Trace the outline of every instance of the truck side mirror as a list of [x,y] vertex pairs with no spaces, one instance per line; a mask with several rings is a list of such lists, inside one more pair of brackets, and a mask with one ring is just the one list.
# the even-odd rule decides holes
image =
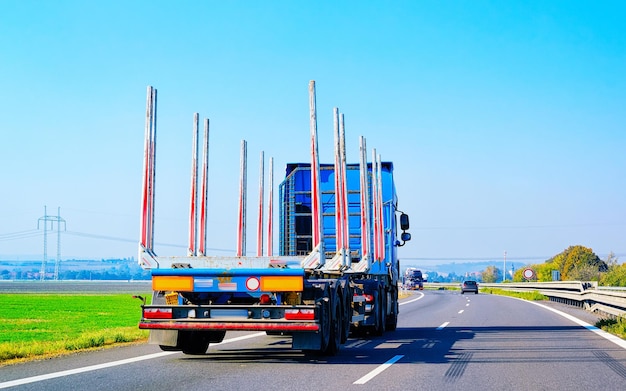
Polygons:
[[400,216],[400,227],[402,231],[402,233],[400,237],[402,241],[402,243],[399,242],[401,241],[396,241],[395,245],[399,247],[404,246],[411,238],[411,234],[405,231],[409,229],[409,216],[406,214],[402,212]]
[[400,222],[401,230],[405,231],[409,229],[409,217],[407,214],[403,213],[400,216]]

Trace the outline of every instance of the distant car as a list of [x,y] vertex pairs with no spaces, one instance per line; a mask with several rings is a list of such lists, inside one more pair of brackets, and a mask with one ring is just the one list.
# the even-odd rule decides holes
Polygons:
[[461,293],[463,294],[466,292],[473,292],[478,295],[478,285],[476,281],[472,280],[465,280],[461,285]]

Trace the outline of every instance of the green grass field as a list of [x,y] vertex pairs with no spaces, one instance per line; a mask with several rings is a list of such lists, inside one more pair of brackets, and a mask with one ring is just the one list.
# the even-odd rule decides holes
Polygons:
[[109,345],[147,340],[147,331],[138,329],[137,325],[141,315],[140,300],[135,299],[129,294],[89,295],[61,294],[1,294],[0,299],[0,365],[21,360],[58,355],[86,349],[103,347]]

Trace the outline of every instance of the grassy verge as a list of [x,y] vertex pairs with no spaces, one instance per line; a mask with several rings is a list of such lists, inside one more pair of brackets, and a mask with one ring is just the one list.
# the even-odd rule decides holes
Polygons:
[[607,332],[617,336],[623,339],[626,339],[626,318],[621,317],[619,318],[612,318],[602,319],[596,322],[595,326]]
[[536,291],[526,292],[517,292],[511,291],[495,288],[481,288],[480,292],[491,294],[495,294],[514,297],[520,298],[522,299],[535,301],[548,300],[547,296],[543,295]]
[[52,294],[3,294],[0,312],[0,365],[36,358],[41,358],[112,345],[147,340],[147,331],[136,328],[140,317],[140,301],[127,294],[94,295]]
[[407,291],[404,290],[400,290],[398,294],[398,299],[403,299],[408,297],[412,294]]

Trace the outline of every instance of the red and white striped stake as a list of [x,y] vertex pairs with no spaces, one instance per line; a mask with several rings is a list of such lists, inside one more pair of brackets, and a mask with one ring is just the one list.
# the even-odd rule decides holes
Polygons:
[[382,261],[385,257],[384,236],[383,211],[382,188],[382,170],[381,157],[379,154],[376,158],[376,174],[375,172],[376,180],[376,209],[377,218],[376,222],[377,258],[376,256],[377,261]]
[[240,257],[246,255],[246,203],[247,181],[247,142],[243,139],[241,142],[240,167],[239,200],[237,235],[237,246],[236,255]]
[[313,249],[318,248],[320,256],[319,263],[323,264],[325,260],[323,244],[322,238],[323,234],[323,227],[320,182],[320,170],[317,134],[316,107],[315,81],[309,81],[309,88],[310,123],[311,141],[311,190],[312,212],[312,241]]
[[385,257],[385,240],[383,224],[383,209],[382,176],[382,164],[380,159],[380,155],[376,155],[376,149],[373,152],[374,165],[372,171],[372,180],[373,184],[372,189],[372,196],[374,200],[373,204],[374,208],[374,259],[377,261],[382,261]]
[[[343,208],[342,204],[343,200],[342,189],[343,191],[341,161],[341,145],[340,141],[339,118],[338,108],[334,108],[333,112],[334,124],[335,154],[335,171],[334,175],[335,181],[335,220],[336,242],[336,251],[338,255],[343,251],[344,247],[343,228],[344,230],[343,217]],[[346,263],[342,258],[342,264]]]
[[151,86],[147,86],[146,111],[145,132],[144,155],[144,167],[142,188],[142,212],[140,222],[140,251],[146,250],[149,254],[153,252],[154,216],[154,194],[155,172],[156,140],[156,124],[157,90]]
[[340,261],[342,266],[349,266],[350,262],[349,257],[349,236],[347,187],[346,168],[345,131],[344,120],[344,115],[339,113],[336,107],[334,113],[335,143],[335,201],[336,249],[337,253],[341,257]]
[[372,209],[373,231],[373,250],[374,260],[378,262],[379,256],[379,252],[377,236],[378,236],[378,208],[377,204],[378,200],[377,193],[378,195],[377,186],[377,179],[376,175],[377,169],[376,149],[372,149],[372,153]]
[[199,242],[198,251],[199,255],[206,256],[207,221],[208,185],[208,174],[209,142],[209,119],[205,117],[204,126],[203,149],[202,177],[201,179],[200,211],[199,237]]
[[368,268],[371,267],[371,257],[370,253],[371,237],[371,226],[370,203],[369,190],[370,192],[369,177],[367,159],[367,153],[366,140],[362,135],[360,138],[360,194],[361,214],[360,218],[361,224],[361,243],[362,259],[367,259],[368,263]]
[[267,255],[271,257],[273,254],[273,158],[269,158],[269,173],[268,184],[269,188],[268,201],[268,214],[267,218],[268,222],[267,233]]
[[260,153],[260,161],[259,184],[259,201],[258,210],[257,233],[257,256],[263,256],[263,220],[264,198],[264,153],[262,150]]
[[197,215],[196,211],[197,195],[198,173],[198,152],[199,154],[198,146],[199,124],[199,114],[195,112],[193,122],[192,149],[191,182],[190,191],[189,225],[188,250],[187,252],[188,256],[196,256],[197,232]]
[[374,259],[377,261],[381,261],[384,257],[384,252],[382,214],[382,203],[381,180],[381,167],[380,156],[376,154],[376,150],[373,148],[372,183],[373,210],[374,240]]
[[350,242],[349,219],[348,197],[347,180],[347,169],[345,139],[345,126],[344,115],[340,114],[340,147],[341,169],[342,187],[341,185],[342,193],[342,205],[343,232],[342,236],[344,242],[342,246],[347,258],[346,259],[344,265],[349,266],[351,262],[350,255]]

